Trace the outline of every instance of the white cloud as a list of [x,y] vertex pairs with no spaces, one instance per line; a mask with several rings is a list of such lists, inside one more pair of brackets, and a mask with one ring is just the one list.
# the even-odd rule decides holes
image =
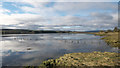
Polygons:
[[118,21],[118,12],[116,13],[110,14],[113,16],[113,20],[116,21]]
[[11,12],[10,11],[10,10],[5,9],[1,7],[0,8],[0,14],[7,13]]
[[[1,14],[0,19],[1,19],[0,22],[1,22],[0,25],[10,25],[22,23],[23,20],[25,25],[25,23],[29,23],[31,22],[34,23],[31,21],[35,19],[38,18],[36,19],[40,18],[39,15],[31,14],[13,14],[9,15],[5,14]],[[25,22],[25,21],[29,21],[30,22]]]

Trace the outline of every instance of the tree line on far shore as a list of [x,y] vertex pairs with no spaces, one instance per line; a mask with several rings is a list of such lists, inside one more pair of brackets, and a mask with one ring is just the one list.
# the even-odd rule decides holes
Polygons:
[[0,31],[2,34],[33,34],[46,33],[68,33],[72,31],[55,31],[45,30],[47,31],[41,30],[31,30],[19,29],[3,29],[1,30]]
[[[86,31],[82,32],[76,31],[59,31],[45,30],[34,30],[20,29],[0,29],[0,34],[33,34],[46,33],[88,33],[89,31],[88,32]],[[112,30],[105,30],[107,31],[103,30],[99,30],[96,32],[107,32],[105,33],[110,32],[120,32],[120,29],[117,27],[116,27]],[[90,32],[94,32],[95,31],[91,31]]]
[[105,31],[101,30],[100,32],[107,32],[105,33],[110,32],[120,32],[120,29],[117,27],[116,26],[113,30],[109,30],[111,29]]

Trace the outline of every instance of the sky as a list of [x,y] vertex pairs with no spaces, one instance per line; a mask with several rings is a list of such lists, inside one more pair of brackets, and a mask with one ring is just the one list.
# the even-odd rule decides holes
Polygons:
[[29,0],[13,1],[15,0],[11,1],[7,0],[2,1],[0,0],[0,28],[7,29],[22,29],[39,30],[53,30],[78,31],[82,31],[99,30],[105,30],[112,29],[117,26],[118,26],[118,0],[101,0],[101,2],[97,1],[98,0],[94,1],[86,0],[83,2],[79,0],[81,2],[71,1],[67,1],[60,0],[62,2],[59,2],[59,0],[53,1],[50,1],[48,0],[44,2],[43,0],[39,1],[38,0],[34,1],[31,0],[27,1]]

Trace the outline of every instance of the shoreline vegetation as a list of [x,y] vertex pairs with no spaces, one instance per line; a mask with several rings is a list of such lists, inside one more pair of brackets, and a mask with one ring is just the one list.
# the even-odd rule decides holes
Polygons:
[[119,66],[119,60],[117,59],[120,59],[120,58],[118,53],[106,52],[95,52],[97,51],[90,53],[75,53],[65,54],[65,55],[60,57],[57,59],[51,59],[43,62],[40,66],[50,67],[53,66],[53,67],[58,66],[76,66],[74,67],[83,66]]
[[114,30],[101,31],[93,33],[89,33],[92,34],[99,36],[103,36],[102,37],[101,39],[105,41],[108,45],[115,47],[120,47],[120,28],[119,30],[116,26],[114,29]]
[[102,37],[101,39],[105,41],[108,45],[115,47],[120,47],[120,42],[119,37],[120,39],[119,34],[120,32],[99,32],[95,33],[92,33],[99,36],[103,36]]
[[[120,62],[119,60],[120,58],[119,56],[120,54],[111,52],[98,52],[94,51],[96,52],[86,53],[72,53],[66,54],[56,59],[50,59],[46,61],[42,61],[44,62],[40,64],[41,65],[37,67],[42,68],[75,68],[86,67],[90,67],[95,68],[92,66],[101,66],[99,67],[103,66],[103,67],[104,68],[104,66],[109,66],[111,67],[116,66],[114,67],[119,66],[120,66],[119,64]],[[26,66],[26,68],[34,67],[33,68],[35,67],[33,66]]]

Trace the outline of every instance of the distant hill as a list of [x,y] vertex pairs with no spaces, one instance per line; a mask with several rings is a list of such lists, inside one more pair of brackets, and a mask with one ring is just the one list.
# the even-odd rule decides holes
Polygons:
[[[93,30],[91,31],[84,31],[87,32],[100,32],[102,30]],[[105,31],[104,29],[103,31]]]
[[68,33],[72,31],[57,31],[45,30],[33,30],[21,29],[0,29],[0,32],[3,34],[33,34],[46,33]]
[[78,31],[59,31],[45,30],[35,30],[21,29],[0,29],[0,32],[3,34],[33,34],[46,33],[82,33],[95,32],[99,32],[99,30],[93,31],[80,31],[82,32]]

